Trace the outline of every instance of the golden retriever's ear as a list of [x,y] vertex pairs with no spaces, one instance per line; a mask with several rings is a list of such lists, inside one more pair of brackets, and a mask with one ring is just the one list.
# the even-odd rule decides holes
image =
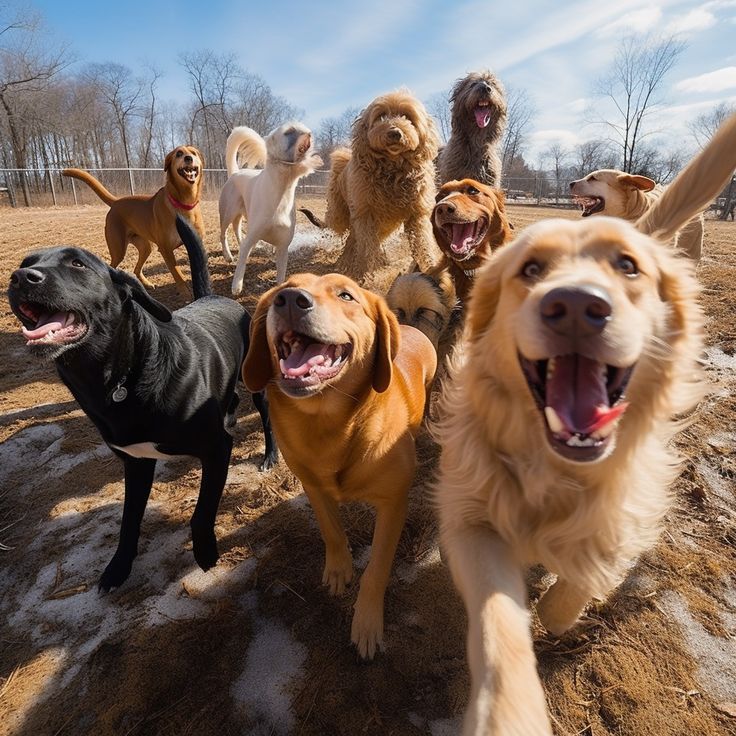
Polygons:
[[376,332],[376,352],[372,384],[374,390],[379,393],[384,392],[391,383],[393,371],[393,362],[398,352],[400,344],[400,328],[398,320],[383,297],[374,296],[374,301]]
[[666,253],[660,253],[658,257],[659,279],[658,288],[660,297],[670,308],[672,333],[670,338],[673,343],[692,337],[694,326],[694,320],[700,316],[700,310],[697,299],[699,291],[699,286],[693,271],[692,262],[687,259]]
[[176,149],[172,151],[171,151],[166,155],[164,163],[164,171],[168,171],[170,168]]
[[617,178],[617,182],[624,186],[634,188],[643,191],[651,191],[656,186],[656,182],[649,178],[641,175],[633,175],[625,173],[619,175]]
[[498,259],[492,256],[493,267],[486,263],[476,277],[472,286],[467,305],[467,312],[465,332],[469,341],[474,342],[479,339],[493,320],[500,296],[501,280],[501,269],[496,263]]
[[250,325],[250,337],[248,350],[242,366],[242,378],[248,390],[253,393],[262,391],[274,376],[274,368],[267,337],[267,315],[276,289],[272,289],[261,296],[258,302],[255,313]]

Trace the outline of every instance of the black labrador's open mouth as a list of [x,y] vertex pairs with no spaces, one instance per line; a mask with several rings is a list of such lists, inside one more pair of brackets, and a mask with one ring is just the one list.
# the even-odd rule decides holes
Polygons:
[[582,216],[586,217],[602,211],[605,207],[605,200],[603,197],[595,196],[574,196],[574,202],[582,208]]
[[452,257],[456,260],[461,261],[470,258],[474,253],[479,244],[483,242],[488,230],[489,222],[484,216],[473,222],[445,222],[441,227],[447,238],[452,252]]
[[188,165],[182,167],[177,170],[180,176],[192,184],[196,181],[199,174],[199,167],[195,166]]
[[623,368],[605,364],[578,354],[571,354],[533,362],[520,355],[520,363],[531,392],[539,409],[543,414],[549,443],[557,453],[569,460],[584,462],[596,460],[603,455],[620,420],[628,405],[623,399],[634,366]]
[[22,332],[27,341],[27,346],[48,345],[68,345],[79,341],[85,336],[89,327],[75,311],[53,308],[34,302],[20,302],[17,307],[18,315],[23,323]]
[[281,386],[286,391],[294,393],[306,393],[321,386],[338,375],[346,365],[352,352],[352,343],[328,344],[320,342],[304,334],[289,330],[281,335],[277,341],[277,350],[281,375]]

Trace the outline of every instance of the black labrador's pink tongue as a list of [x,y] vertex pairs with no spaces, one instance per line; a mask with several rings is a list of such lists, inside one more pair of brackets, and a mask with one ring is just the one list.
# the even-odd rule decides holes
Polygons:
[[473,222],[469,223],[452,223],[452,236],[451,247],[453,252],[460,253],[467,251],[474,241],[475,232],[477,223]]
[[481,106],[475,108],[474,113],[477,124],[479,128],[485,128],[490,123],[491,117],[491,113],[489,107],[479,107]]
[[606,385],[607,369],[605,365],[580,355],[573,354],[550,359],[546,387],[546,405],[545,412],[548,424],[553,433],[561,435],[587,435],[599,432],[616,420],[625,410],[628,404],[622,401],[614,407],[610,407]]
[[67,325],[71,313],[63,312],[57,312],[52,314],[48,313],[42,314],[33,330],[29,330],[24,327],[22,329],[23,336],[28,340],[37,340],[44,337],[51,332],[60,330]]

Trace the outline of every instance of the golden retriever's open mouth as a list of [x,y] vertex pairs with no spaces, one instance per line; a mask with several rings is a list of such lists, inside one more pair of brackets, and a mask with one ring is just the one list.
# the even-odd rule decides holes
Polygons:
[[493,109],[489,100],[480,100],[477,104],[473,111],[476,123],[479,128],[484,128],[488,126],[491,121]]
[[602,211],[605,207],[605,198],[598,196],[574,196],[574,202],[582,208],[582,216],[586,217]]
[[473,222],[445,222],[440,226],[447,238],[452,252],[452,256],[455,260],[462,261],[471,257],[480,243],[482,243],[488,231],[489,223],[488,218],[482,217]]
[[23,323],[22,332],[27,341],[27,346],[69,345],[77,342],[85,336],[88,330],[88,325],[75,311],[47,307],[41,304],[32,302],[20,302],[17,307],[17,315]]
[[604,364],[579,354],[571,354],[533,362],[520,355],[521,366],[537,406],[544,416],[548,439],[553,450],[567,459],[578,462],[588,462],[600,458],[605,451],[620,419],[629,404],[622,400],[634,366],[624,368]]
[[198,166],[189,165],[185,165],[177,170],[178,174],[183,178],[190,183],[196,182],[200,170]]
[[328,344],[322,343],[304,334],[289,330],[281,335],[276,342],[281,374],[281,387],[285,392],[295,395],[303,395],[321,387],[339,374],[346,364],[352,352],[352,343]]

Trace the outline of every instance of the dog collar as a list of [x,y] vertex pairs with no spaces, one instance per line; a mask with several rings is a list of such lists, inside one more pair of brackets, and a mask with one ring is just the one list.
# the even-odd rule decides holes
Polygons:
[[171,196],[171,194],[167,192],[167,196],[170,202],[175,208],[187,211],[194,209],[199,203],[199,200],[190,205],[183,203]]
[[124,401],[127,397],[128,391],[123,385],[127,379],[127,373],[118,383],[113,391],[112,390],[111,397],[113,402],[118,403]]

